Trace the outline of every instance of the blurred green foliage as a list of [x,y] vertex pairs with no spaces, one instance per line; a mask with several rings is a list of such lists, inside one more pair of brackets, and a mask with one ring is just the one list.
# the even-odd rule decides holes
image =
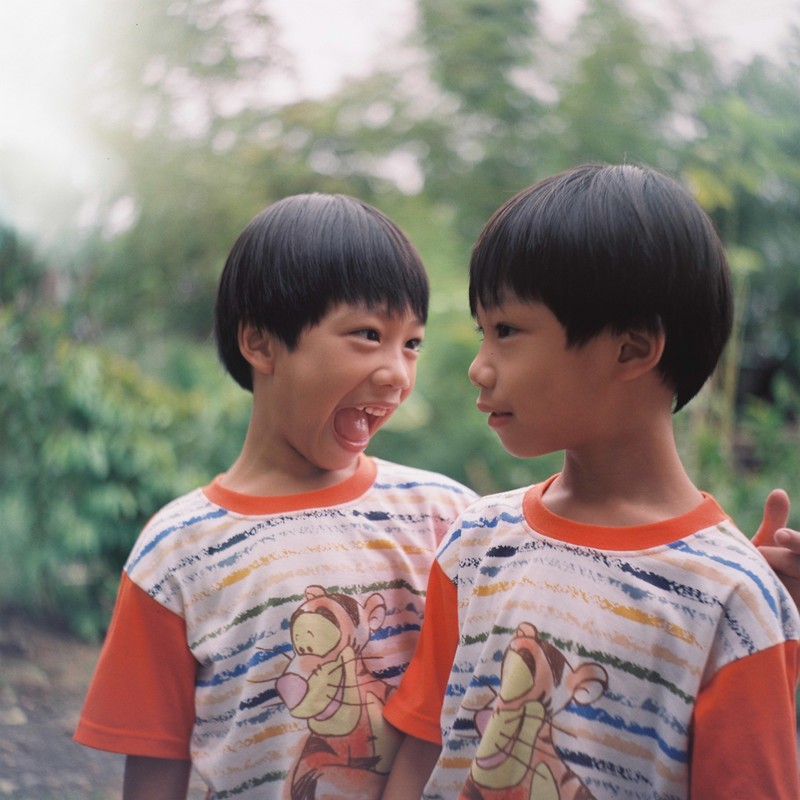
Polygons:
[[[3,558],[0,562],[1,601],[25,606],[50,617],[65,619],[74,631],[89,638],[97,636],[107,623],[119,579],[119,570],[144,520],[163,504],[226,468],[237,452],[247,420],[247,406],[239,392],[225,390],[219,367],[206,356],[195,358],[192,349],[184,344],[175,355],[177,381],[173,384],[149,377],[137,364],[102,347],[78,343],[65,332],[63,314],[31,302],[0,307],[0,476],[0,517],[3,521]],[[183,388],[178,384],[191,359],[192,386]]]
[[106,625],[121,566],[141,526],[163,503],[211,479],[235,459],[247,424],[249,397],[221,372],[209,334],[215,284],[225,257],[240,228],[265,205],[287,194],[311,191],[351,193],[373,203],[399,222],[419,248],[432,277],[431,313],[415,393],[370,447],[373,454],[450,474],[484,493],[532,482],[559,470],[560,456],[521,462],[505,453],[474,407],[475,393],[465,376],[478,341],[466,307],[466,268],[472,243],[486,218],[507,197],[546,174],[585,160],[645,162],[683,178],[717,223],[731,256],[738,301],[735,334],[717,378],[676,422],[682,452],[697,483],[714,494],[746,532],[754,533],[768,489],[781,485],[800,498],[797,444],[800,361],[800,110],[800,37],[796,30],[780,53],[741,64],[721,63],[710,44],[684,29],[681,37],[635,16],[621,0],[589,0],[567,42],[550,42],[539,27],[539,4],[533,0],[420,0],[409,62],[350,82],[329,98],[273,103],[270,89],[290,68],[289,55],[277,47],[275,24],[258,2],[109,0],[99,5],[102,51],[87,53],[84,106],[91,109],[96,142],[114,166],[89,233],[66,232],[55,251],[41,251],[7,227],[0,227],[0,496],[4,554],[0,567],[0,603],[15,603],[64,620],[85,637],[99,636]]

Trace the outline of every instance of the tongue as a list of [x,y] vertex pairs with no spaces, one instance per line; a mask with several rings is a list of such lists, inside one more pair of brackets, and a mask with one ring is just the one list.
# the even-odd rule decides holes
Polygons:
[[344,439],[354,444],[362,445],[369,441],[370,435],[367,414],[362,410],[355,408],[346,408],[338,411],[335,416],[334,421],[334,428],[337,434]]

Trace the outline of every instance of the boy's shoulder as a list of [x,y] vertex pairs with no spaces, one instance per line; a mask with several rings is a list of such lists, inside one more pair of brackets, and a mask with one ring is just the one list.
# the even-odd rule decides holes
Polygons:
[[513,489],[477,497],[468,505],[463,508],[452,524],[447,535],[440,545],[438,559],[441,563],[447,552],[452,557],[458,558],[457,553],[461,545],[474,539],[483,541],[488,535],[491,539],[496,536],[499,528],[508,529],[516,529],[524,521],[523,500],[530,485]]
[[421,468],[401,464],[385,460],[377,457],[372,457],[378,469],[376,480],[377,485],[391,485],[402,488],[437,489],[467,498],[471,501],[478,498],[478,494],[467,486],[441,473]]
[[144,527],[143,532],[153,527],[168,524],[179,524],[183,521],[189,520],[196,521],[198,512],[207,514],[214,505],[206,495],[202,486],[198,486],[174,498],[166,503],[151,516]]
[[800,614],[788,592],[759,550],[729,517],[716,524],[705,527],[671,544],[669,560],[681,572],[672,574],[676,586],[681,586],[683,591],[692,591],[700,604],[710,609],[716,607],[719,619],[714,635],[719,645],[713,655],[719,666],[748,653],[766,649],[784,642],[800,639]]
[[746,587],[765,598],[777,592],[783,592],[785,588],[760,551],[753,543],[735,524],[730,518],[726,518],[718,524],[699,530],[693,535],[677,542],[672,546],[688,559],[696,559],[713,565],[715,570],[735,576],[731,583],[739,589]]
[[197,487],[168,502],[152,515],[145,524],[129,556],[126,569],[140,558],[144,552],[152,552],[160,542],[167,539],[170,535],[186,529],[212,523],[227,512],[211,502],[204,492],[204,487]]
[[522,518],[522,506],[525,495],[531,488],[530,484],[522,487],[514,488],[477,497],[475,501],[463,511],[461,517],[465,518],[479,517],[484,518],[501,517],[509,521],[517,521]]

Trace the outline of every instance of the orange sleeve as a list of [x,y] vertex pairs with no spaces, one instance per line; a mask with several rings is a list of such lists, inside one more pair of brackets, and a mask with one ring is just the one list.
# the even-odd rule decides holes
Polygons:
[[194,695],[197,664],[187,644],[184,619],[161,605],[123,574],[111,624],[99,657],[74,737],[77,742],[94,748],[132,755],[179,759],[189,759],[189,744],[194,723]]
[[441,745],[440,715],[459,638],[457,599],[457,589],[435,561],[428,580],[424,619],[414,655],[398,689],[393,693],[384,709],[385,718],[395,727],[416,738]]
[[797,800],[800,796],[798,769],[795,692],[798,678],[798,642],[790,641],[731,663],[720,671],[698,697],[695,711],[691,765],[691,796],[708,800],[715,798],[747,798],[751,800]]

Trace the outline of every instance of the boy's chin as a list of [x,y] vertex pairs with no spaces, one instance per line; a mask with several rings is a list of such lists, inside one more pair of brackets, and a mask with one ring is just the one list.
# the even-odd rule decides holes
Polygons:
[[327,472],[338,472],[350,470],[354,470],[366,449],[368,443],[358,447],[345,447],[340,445],[339,452],[319,462],[317,465],[320,470]]
[[510,455],[520,459],[531,459],[557,452],[558,448],[551,448],[540,446],[530,443],[526,443],[517,441],[505,440],[501,437],[499,437],[504,448]]

